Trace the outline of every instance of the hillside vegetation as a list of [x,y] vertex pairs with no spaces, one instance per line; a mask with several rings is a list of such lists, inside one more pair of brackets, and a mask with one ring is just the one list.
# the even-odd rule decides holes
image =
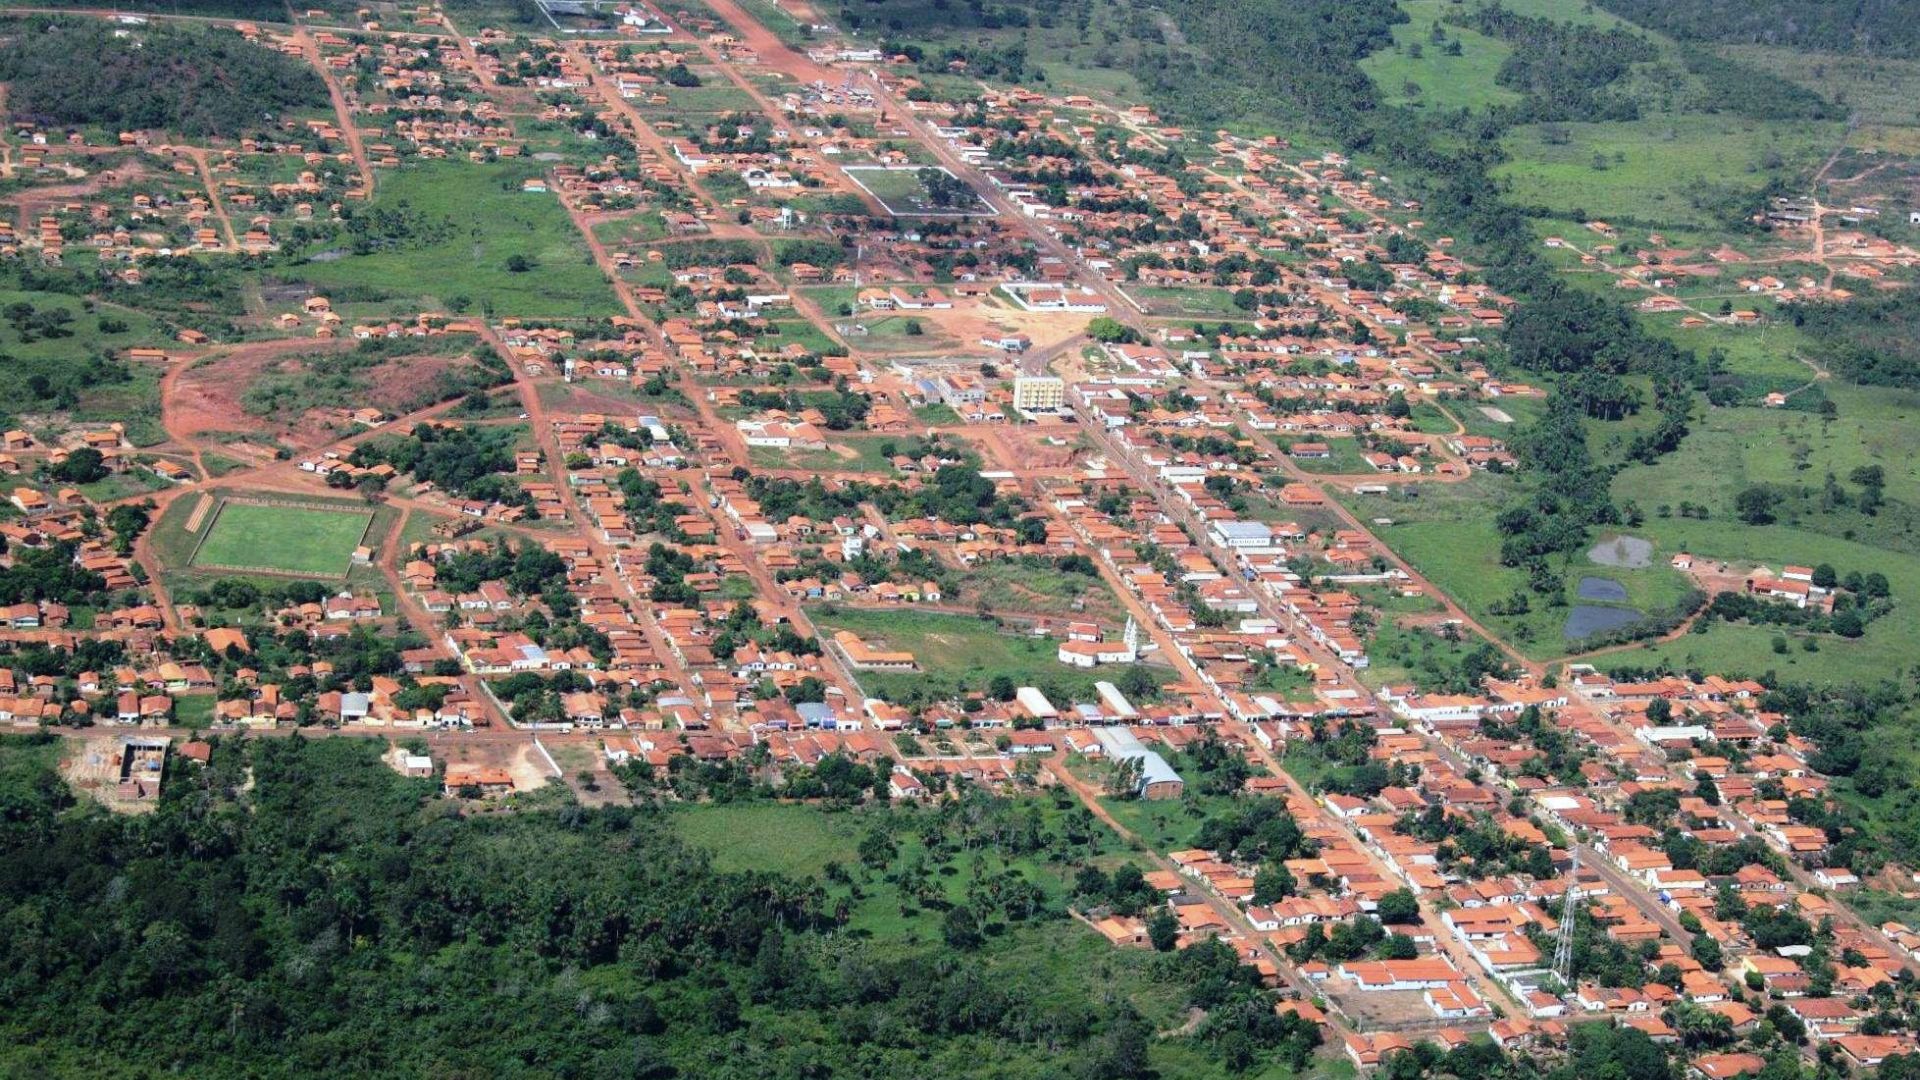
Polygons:
[[7,102],[11,119],[47,126],[97,126],[121,130],[162,130],[188,136],[233,136],[266,128],[287,112],[327,105],[325,85],[312,67],[226,32],[153,27],[128,32],[97,21],[31,20],[0,51],[0,81],[8,84]]
[[1601,7],[1631,21],[1677,38],[1892,56],[1920,56],[1920,21],[1915,21],[1913,5],[1907,0],[1741,0],[1735,4],[1719,0],[1598,0]]

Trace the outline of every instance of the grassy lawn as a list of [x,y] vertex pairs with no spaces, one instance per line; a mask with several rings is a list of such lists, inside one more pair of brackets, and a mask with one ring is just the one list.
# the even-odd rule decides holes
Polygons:
[[857,303],[857,295],[860,290],[849,286],[817,286],[813,287],[803,287],[798,290],[809,298],[831,317],[848,317],[841,314],[844,309],[854,309]]
[[894,442],[890,437],[867,436],[854,438],[837,438],[822,450],[795,450],[770,447],[749,447],[749,457],[751,466],[764,469],[802,469],[818,472],[857,472],[896,475],[889,458],[881,453],[881,445]]
[[135,468],[123,473],[112,474],[97,482],[80,485],[82,492],[92,501],[103,502],[166,489],[172,484],[145,468]]
[[[1421,433],[1432,434],[1449,434],[1455,431],[1457,425],[1439,405],[1424,401],[1413,402],[1411,420],[1413,430]],[[1456,411],[1466,406],[1461,403],[1453,403],[1450,407]]]
[[1703,226],[1717,223],[1714,204],[1727,196],[1760,188],[1773,179],[1799,175],[1839,138],[1838,125],[1811,123],[1769,123],[1718,116],[1662,116],[1630,122],[1584,123],[1527,126],[1515,129],[1504,141],[1512,160],[1493,171],[1496,178],[1512,182],[1512,201],[1525,205],[1541,205],[1575,218],[1630,219],[1650,223]]
[[222,508],[193,560],[196,567],[240,566],[310,574],[343,575],[348,571],[352,550],[360,545],[372,516],[370,512],[337,511],[228,502]]
[[927,189],[920,179],[918,167],[895,168],[876,166],[857,166],[844,169],[849,178],[875,196],[895,215],[956,216],[975,214],[991,214],[991,209],[977,199],[971,206],[940,207],[932,203]]
[[644,106],[643,111],[660,112],[679,117],[689,113],[717,113],[752,112],[756,107],[752,97],[723,78],[715,76],[700,87],[659,87],[659,91],[669,100],[665,107]]
[[1362,457],[1363,452],[1357,439],[1349,437],[1334,437],[1323,439],[1303,438],[1295,441],[1303,443],[1320,442],[1327,446],[1331,456],[1324,458],[1289,458],[1304,471],[1319,474],[1342,475],[1366,474],[1375,471]]
[[213,713],[217,698],[213,693],[178,696],[175,700],[174,707],[175,723],[179,726],[197,730],[208,728],[212,724]]
[[[1545,400],[1541,398],[1512,397],[1485,403],[1455,401],[1448,403],[1448,407],[1461,422],[1467,433],[1505,439],[1511,437],[1515,431],[1537,418],[1545,412]],[[1491,410],[1511,418],[1510,422],[1496,419],[1484,410]]]
[[867,333],[853,336],[848,339],[863,350],[893,353],[920,353],[939,352],[963,348],[958,340],[942,330],[939,324],[921,316],[909,314],[890,314],[860,322]]
[[826,354],[838,350],[838,344],[818,327],[803,318],[771,321],[769,334],[760,340],[763,344],[775,348],[790,344],[796,344],[816,354]]
[[[413,235],[388,250],[304,264],[296,273],[322,287],[370,290],[436,310],[449,310],[463,297],[472,310],[532,317],[605,317],[621,311],[606,280],[594,265],[582,239],[553,194],[522,192],[521,181],[541,174],[533,163],[485,165],[440,162],[416,164],[383,176],[373,208],[399,213]],[[515,273],[507,265],[516,257],[529,261],[530,269]]]
[[1128,290],[1152,315],[1164,317],[1185,316],[1211,316],[1244,317],[1247,313],[1234,305],[1232,290],[1157,286],[1130,286]]
[[749,803],[686,808],[672,817],[674,828],[684,839],[710,852],[718,869],[730,872],[757,870],[799,877],[819,875],[830,861],[850,866],[857,861],[857,844],[862,834],[854,826],[853,815],[831,815],[811,807],[778,803]]

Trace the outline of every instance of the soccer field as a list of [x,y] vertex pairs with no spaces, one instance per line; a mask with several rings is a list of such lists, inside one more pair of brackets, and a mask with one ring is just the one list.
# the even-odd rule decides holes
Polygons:
[[353,549],[361,544],[372,513],[348,509],[334,510],[228,502],[222,506],[210,532],[193,557],[192,564],[197,567],[221,567],[343,577],[349,569]]

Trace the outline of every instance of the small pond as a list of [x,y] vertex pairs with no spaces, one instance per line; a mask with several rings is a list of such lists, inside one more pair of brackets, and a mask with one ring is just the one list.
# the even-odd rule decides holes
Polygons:
[[1643,617],[1641,612],[1631,608],[1607,607],[1583,604],[1571,608],[1563,628],[1563,636],[1566,640],[1573,641],[1595,634],[1618,629],[1633,624]]
[[1628,599],[1628,592],[1623,584],[1612,579],[1592,576],[1583,576],[1577,585],[1577,596],[1579,600],[1607,603],[1625,603]]
[[1596,564],[1609,567],[1635,569],[1646,568],[1651,565],[1653,548],[1651,541],[1631,536],[1615,536],[1603,539],[1588,552],[1588,558]]

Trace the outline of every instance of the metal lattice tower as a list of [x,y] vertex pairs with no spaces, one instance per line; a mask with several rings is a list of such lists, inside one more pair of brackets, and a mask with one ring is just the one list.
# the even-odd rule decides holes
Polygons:
[[1563,896],[1553,970],[1568,987],[1572,986],[1572,957],[1576,916],[1576,903],[1580,862],[1580,847],[1576,844],[1572,847],[1573,859],[1567,886]]

